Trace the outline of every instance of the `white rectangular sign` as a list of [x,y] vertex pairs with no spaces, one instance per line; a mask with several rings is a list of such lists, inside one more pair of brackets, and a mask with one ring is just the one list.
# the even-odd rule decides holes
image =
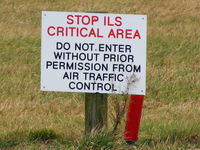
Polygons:
[[95,13],[56,12],[50,11],[42,11],[42,18],[41,61],[41,90],[46,91],[84,92],[95,93],[107,93],[130,94],[145,95],[146,83],[146,49],[147,17],[144,15],[127,15],[117,14]]

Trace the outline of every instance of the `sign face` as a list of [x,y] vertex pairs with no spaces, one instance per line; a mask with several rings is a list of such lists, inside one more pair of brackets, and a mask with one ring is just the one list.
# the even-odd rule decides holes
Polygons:
[[46,91],[80,92],[99,93],[133,94],[141,95],[145,95],[146,83],[146,47],[147,17],[144,15],[130,15],[98,13],[84,13],[64,12],[42,11],[42,28],[41,51],[41,90]]

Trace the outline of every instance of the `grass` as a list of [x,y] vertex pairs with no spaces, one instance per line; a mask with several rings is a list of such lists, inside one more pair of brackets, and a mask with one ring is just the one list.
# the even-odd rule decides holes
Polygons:
[[[198,0],[192,0],[188,1],[182,0],[167,1],[155,0],[143,0],[139,1],[133,0],[98,0],[94,1],[90,0],[81,1],[77,0],[31,0],[27,1],[23,0],[1,0],[0,3],[0,97],[0,149],[26,150],[31,149],[43,150],[48,149],[81,149],[113,149],[122,150],[126,149],[169,150],[200,149],[200,80],[200,27],[200,18],[199,14],[200,4]],[[124,120],[120,126],[116,136],[108,132],[90,137],[83,137],[84,133],[84,105],[83,94],[75,93],[40,92],[40,32],[41,10],[72,11],[84,12],[89,11],[100,11],[113,13],[136,14],[148,14],[148,20],[147,88],[147,95],[145,100],[141,124],[139,140],[136,146],[127,146],[124,142],[122,137],[124,128]],[[109,125],[108,130],[111,131],[113,122],[112,118],[113,104],[116,99],[120,100],[121,96],[109,95]]]

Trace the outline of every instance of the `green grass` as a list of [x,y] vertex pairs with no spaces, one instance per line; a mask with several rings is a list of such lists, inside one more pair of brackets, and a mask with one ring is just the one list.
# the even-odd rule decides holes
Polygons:
[[[77,0],[31,0],[27,1],[23,0],[1,0],[0,3],[0,104],[0,149],[27,150],[61,150],[65,149],[74,150],[104,149],[125,150],[133,149],[150,150],[173,150],[200,149],[200,64],[200,18],[199,14],[200,4],[198,0],[185,1],[181,0],[168,1],[154,0],[149,1],[145,0],[138,1],[134,0],[98,0],[94,1],[90,0],[81,1]],[[108,132],[104,132],[94,136],[88,137],[84,137],[84,103],[83,94],[77,93],[40,92],[40,60],[41,10],[71,11],[73,12],[100,11],[113,13],[136,14],[148,14],[148,36],[147,69],[147,93],[144,105],[140,131],[139,140],[135,146],[127,146],[122,137],[125,125],[124,119],[115,135],[111,134],[113,123],[113,113],[115,100],[121,101],[124,96],[113,95],[109,95],[109,117]]]

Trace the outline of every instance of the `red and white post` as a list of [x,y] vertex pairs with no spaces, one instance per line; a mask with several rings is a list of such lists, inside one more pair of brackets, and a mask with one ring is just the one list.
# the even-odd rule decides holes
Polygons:
[[127,116],[126,125],[125,129],[124,138],[127,143],[128,144],[132,144],[138,140],[138,136],[140,124],[141,117],[143,104],[144,100],[144,95],[131,95],[130,98],[128,109]]

